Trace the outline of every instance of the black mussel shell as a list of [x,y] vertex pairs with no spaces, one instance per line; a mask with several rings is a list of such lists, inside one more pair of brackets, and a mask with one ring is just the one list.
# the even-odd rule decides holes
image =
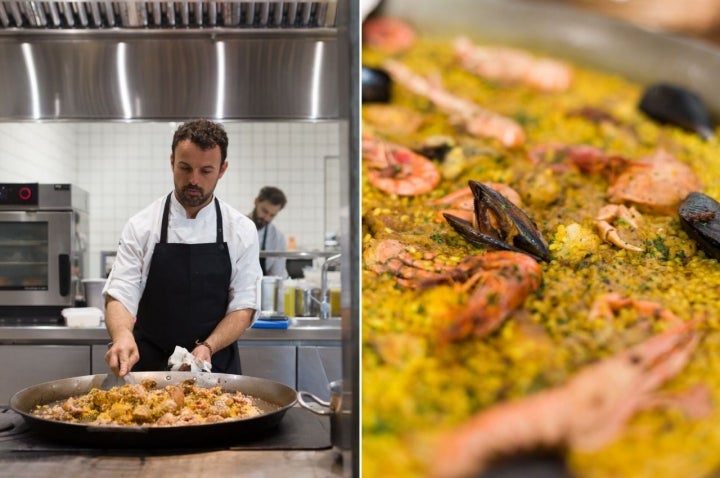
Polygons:
[[391,95],[391,86],[392,82],[388,73],[381,69],[362,66],[362,103],[389,103]]
[[425,157],[442,162],[451,150],[456,147],[456,143],[452,137],[438,135],[426,138],[418,148],[417,152]]
[[702,100],[696,93],[679,86],[667,84],[657,84],[647,87],[639,103],[639,109],[652,118],[659,122],[675,125],[690,131],[694,131],[704,139],[708,139],[714,136],[714,126],[709,112]]
[[682,227],[690,237],[696,241],[700,249],[707,255],[720,261],[720,203],[705,194],[698,192],[692,192],[682,203],[679,208],[680,223]]
[[551,258],[547,243],[534,222],[528,217],[526,213],[512,203],[499,193],[477,181],[470,180],[469,184],[474,196],[474,212],[476,224],[467,221],[447,213],[443,214],[449,225],[458,232],[461,236],[472,244],[489,246],[498,249],[524,253],[539,261],[549,262]]

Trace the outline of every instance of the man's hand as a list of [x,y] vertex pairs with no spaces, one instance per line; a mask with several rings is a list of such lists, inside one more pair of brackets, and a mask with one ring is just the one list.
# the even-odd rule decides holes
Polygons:
[[132,333],[128,334],[122,334],[111,343],[108,350],[105,355],[105,360],[114,374],[121,377],[125,376],[139,360],[139,352]]

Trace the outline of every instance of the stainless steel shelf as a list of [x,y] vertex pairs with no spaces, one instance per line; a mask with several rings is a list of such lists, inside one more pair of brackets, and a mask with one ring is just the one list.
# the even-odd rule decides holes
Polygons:
[[338,251],[260,251],[260,257],[284,257],[290,259],[302,259],[325,258],[330,257],[339,253]]

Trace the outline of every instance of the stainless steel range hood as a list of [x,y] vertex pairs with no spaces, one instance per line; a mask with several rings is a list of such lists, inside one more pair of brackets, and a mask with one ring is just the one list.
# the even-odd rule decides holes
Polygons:
[[16,0],[12,1],[0,1],[0,28],[10,29],[43,28],[58,29],[166,28],[199,28],[220,26],[230,28],[312,28],[335,27],[337,0],[303,1],[279,1],[275,0],[255,1],[222,0],[206,1],[174,1],[166,2],[139,0],[101,1],[68,0],[55,1]]
[[338,21],[338,8],[347,9],[350,0],[311,2],[256,1],[172,2],[119,1],[109,2],[62,1],[38,2],[0,0],[0,120],[169,120],[203,117],[219,119],[276,120],[331,120],[348,117],[349,102],[342,100],[339,92],[338,29],[347,29],[347,22]]

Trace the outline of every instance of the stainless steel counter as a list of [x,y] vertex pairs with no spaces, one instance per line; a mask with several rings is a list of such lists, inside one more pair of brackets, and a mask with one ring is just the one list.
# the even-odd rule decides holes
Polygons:
[[[105,327],[79,328],[72,328],[64,326],[6,326],[0,328],[0,344],[31,344],[35,345],[50,344],[56,345],[75,344],[106,344],[109,340],[109,335]],[[239,342],[263,341],[292,343],[297,342],[307,343],[324,342],[335,342],[339,345],[341,338],[341,330],[339,319],[331,319],[327,321],[310,321],[304,318],[301,325],[293,325],[292,320],[288,329],[261,329],[251,328],[244,333]]]

